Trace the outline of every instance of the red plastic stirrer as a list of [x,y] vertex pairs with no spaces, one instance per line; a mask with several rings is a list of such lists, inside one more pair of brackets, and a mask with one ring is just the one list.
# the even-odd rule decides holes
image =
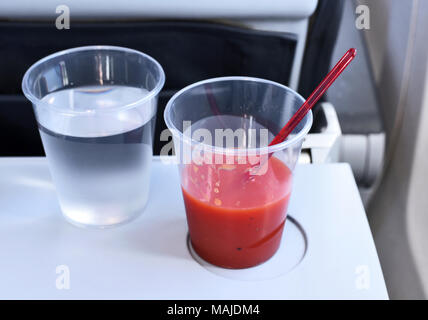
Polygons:
[[337,78],[349,64],[352,61],[356,54],[356,49],[350,48],[345,54],[328,74],[322,81],[300,108],[298,110],[274,138],[269,145],[270,146],[283,142],[287,137],[304,117],[307,113],[316,103]]
[[[270,146],[283,142],[305,116],[307,113],[316,103],[342,72],[346,68],[356,55],[356,49],[351,47],[345,54],[311,94],[307,100],[304,103],[296,112],[281,130],[274,138],[269,145]],[[247,179],[251,179],[255,175],[248,172]],[[259,169],[265,163],[260,163],[258,167]],[[272,152],[268,154],[268,159],[272,156]]]

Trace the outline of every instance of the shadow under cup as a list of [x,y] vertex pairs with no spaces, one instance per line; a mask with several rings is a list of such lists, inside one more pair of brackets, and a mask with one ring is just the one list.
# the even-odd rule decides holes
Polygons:
[[199,256],[211,264],[226,268],[247,268],[263,263],[275,254],[279,246],[285,222],[288,203],[291,193],[293,172],[299,156],[304,138],[312,124],[312,112],[308,113],[284,142],[268,147],[269,143],[285,124],[304,102],[303,98],[292,90],[280,84],[267,80],[245,77],[227,77],[212,79],[196,83],[183,89],[171,98],[167,105],[164,115],[166,124],[173,134],[175,153],[178,165],[191,242],[194,249]]

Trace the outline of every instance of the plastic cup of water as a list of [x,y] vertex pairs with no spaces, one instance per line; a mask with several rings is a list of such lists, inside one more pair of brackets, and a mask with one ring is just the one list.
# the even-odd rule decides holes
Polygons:
[[152,148],[158,96],[164,84],[165,76],[160,64],[148,55],[132,49],[110,46],[86,46],[62,51],[46,57],[32,65],[23,77],[22,88],[25,96],[32,102],[41,137],[62,212],[66,219],[74,224],[81,226],[107,227],[123,223],[135,217],[143,211],[148,199],[150,170],[152,158]]

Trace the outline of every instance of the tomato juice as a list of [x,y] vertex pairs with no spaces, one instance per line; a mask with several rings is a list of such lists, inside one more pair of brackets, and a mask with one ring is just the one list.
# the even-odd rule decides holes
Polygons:
[[291,190],[292,174],[289,168],[279,159],[273,156],[268,159],[266,173],[253,176],[250,180],[246,179],[246,172],[251,168],[251,164],[204,164],[200,165],[192,164],[185,166],[182,172],[182,189],[191,241],[194,249],[204,260],[215,265],[227,268],[245,268],[255,266],[264,262],[274,255],[279,246],[286,217],[286,212]]

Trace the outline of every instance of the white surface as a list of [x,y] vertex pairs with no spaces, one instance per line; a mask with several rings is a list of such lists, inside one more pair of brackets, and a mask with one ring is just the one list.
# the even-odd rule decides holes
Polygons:
[[[61,215],[50,179],[45,158],[1,158],[0,165],[0,298],[26,298],[85,299],[89,298],[198,299],[296,299],[300,298],[313,299],[386,299],[387,295],[379,263],[367,221],[350,168],[344,164],[298,166],[289,212],[302,226],[307,235],[308,249],[304,258],[294,269],[284,275],[270,280],[256,281],[235,280],[212,273],[193,260],[186,246],[187,227],[178,179],[178,171],[174,165],[164,165],[158,161],[154,162],[150,202],[144,213],[134,221],[121,227],[103,230],[77,228],[65,222]],[[70,290],[56,290],[57,265],[68,265],[70,272]],[[361,270],[368,271],[362,281]],[[287,245],[293,246],[292,238]],[[361,283],[369,285],[361,287]]]
[[312,14],[316,7],[318,0],[284,0],[280,1],[274,0],[259,1],[255,0],[237,0],[233,1],[227,0],[203,0],[199,1],[189,0],[125,0],[119,1],[111,0],[99,1],[77,0],[63,0],[59,2],[55,0],[36,1],[32,0],[2,0],[0,4],[0,17],[7,18],[27,18],[31,17],[48,18],[56,17],[55,9],[59,5],[66,5],[70,8],[71,24],[73,19],[84,18],[133,18],[156,17],[191,18],[224,18],[247,17],[267,17],[272,18],[276,17],[305,18]]

